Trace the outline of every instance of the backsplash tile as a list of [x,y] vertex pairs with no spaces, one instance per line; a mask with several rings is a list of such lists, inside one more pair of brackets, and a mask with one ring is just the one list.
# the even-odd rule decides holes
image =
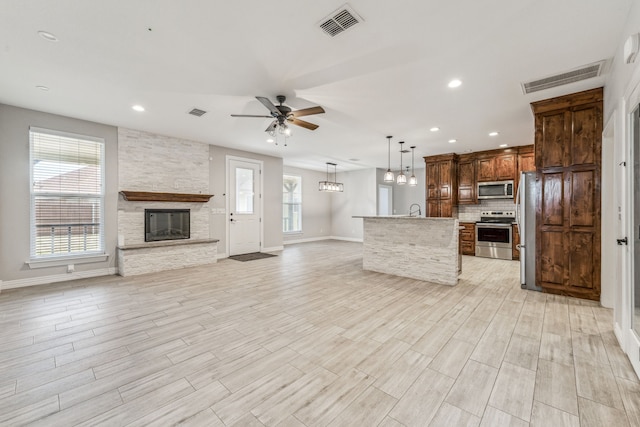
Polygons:
[[464,222],[471,222],[480,221],[481,211],[515,211],[515,205],[513,199],[491,199],[487,200],[481,200],[479,205],[458,205],[458,220]]

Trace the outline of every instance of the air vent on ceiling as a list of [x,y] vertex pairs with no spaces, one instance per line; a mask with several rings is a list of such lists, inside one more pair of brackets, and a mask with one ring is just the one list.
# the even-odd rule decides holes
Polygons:
[[319,26],[323,32],[333,37],[343,32],[347,29],[363,21],[363,19],[353,10],[349,4],[346,4],[341,7],[320,21]]
[[200,117],[207,113],[206,112],[206,111],[200,109],[194,108],[187,114],[189,114],[198,117]]
[[527,94],[572,83],[599,76],[602,74],[606,61],[605,60],[590,64],[589,64],[573,70],[533,81],[522,83],[522,88],[524,93]]

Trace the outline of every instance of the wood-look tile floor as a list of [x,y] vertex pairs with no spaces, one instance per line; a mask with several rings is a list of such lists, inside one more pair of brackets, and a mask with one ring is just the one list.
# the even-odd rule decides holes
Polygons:
[[518,286],[518,262],[465,257],[459,285],[448,287],[361,270],[361,244],[328,241],[289,246],[277,257],[243,263],[227,259],[210,266],[126,278],[111,276],[1,292],[0,298],[0,424],[58,426],[85,425],[328,426],[640,426],[640,383],[612,333],[612,312],[592,302],[525,291]]

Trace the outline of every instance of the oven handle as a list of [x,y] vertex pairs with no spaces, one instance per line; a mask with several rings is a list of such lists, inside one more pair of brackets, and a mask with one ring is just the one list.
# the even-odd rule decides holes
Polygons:
[[492,224],[482,224],[476,223],[476,227],[479,228],[508,228],[512,227],[512,224],[502,224],[498,223]]

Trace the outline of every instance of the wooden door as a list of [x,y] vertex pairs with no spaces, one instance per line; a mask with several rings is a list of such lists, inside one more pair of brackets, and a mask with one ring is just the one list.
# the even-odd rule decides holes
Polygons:
[[461,155],[458,165],[458,204],[477,204],[476,187],[476,176],[475,159],[472,157],[463,158]]
[[483,158],[477,158],[477,182],[488,181],[495,181],[495,176],[494,163],[495,157],[487,157]]
[[503,154],[496,156],[494,168],[495,172],[495,176],[496,180],[514,180],[516,171],[516,158],[515,154]]
[[[536,220],[536,282],[547,292],[596,300],[600,298],[600,186],[602,118],[602,88],[532,104],[536,113],[536,165],[540,176]],[[563,107],[553,111],[551,101]]]

